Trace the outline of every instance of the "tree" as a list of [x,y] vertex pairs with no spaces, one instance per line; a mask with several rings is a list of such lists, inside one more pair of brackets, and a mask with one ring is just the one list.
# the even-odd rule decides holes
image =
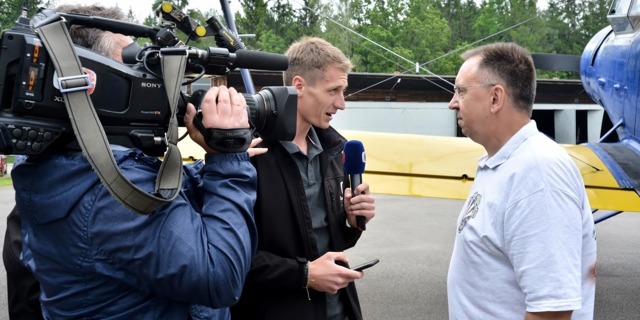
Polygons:
[[[354,31],[363,19],[363,1],[357,0],[329,0],[326,5],[322,6],[322,17],[325,19],[320,21],[322,33],[321,36],[326,40],[342,50],[348,57],[351,57],[355,46],[362,40]],[[359,62],[351,60],[357,68]]]
[[583,13],[580,26],[582,36],[583,44],[584,45],[599,31],[604,27],[609,25],[607,18],[607,13],[608,15],[610,0],[585,0],[581,2],[581,8]]
[[[537,9],[537,0],[431,0],[240,0],[242,10],[234,14],[239,34],[255,34],[254,38],[242,38],[248,49],[279,53],[283,53],[290,44],[303,36],[320,36],[338,47],[349,56],[358,72],[414,72],[416,62],[435,74],[455,74],[461,63],[458,53],[472,46],[499,41],[513,41],[536,53],[556,53],[579,54],[591,37],[607,23],[608,0],[549,0],[546,10]],[[202,22],[215,13],[203,13],[196,10],[189,10],[188,15]],[[200,39],[195,44],[200,47],[208,45],[208,39]],[[186,7],[188,1],[176,1],[175,5],[181,8]],[[144,24],[152,25],[156,23],[151,15]],[[566,77],[555,73],[541,73],[544,75]],[[157,0],[152,7],[154,11],[162,0]]]
[[[581,27],[581,20],[584,15],[583,8],[579,7],[575,0],[553,0],[549,2],[548,7],[545,13],[544,19],[548,25],[553,31],[547,36],[550,47],[550,52],[554,53],[571,54],[580,54],[591,36],[585,36]],[[601,18],[606,19],[606,14]]]
[[130,5],[129,9],[126,14],[127,18],[126,17],[127,21],[129,21],[135,23],[137,23],[137,18],[136,20],[135,13],[134,13],[132,8]]
[[495,35],[507,27],[503,18],[509,14],[508,4],[501,0],[489,0],[487,1],[483,1],[480,6],[480,13],[476,20],[473,22],[472,27],[474,39],[486,39],[492,36],[491,41],[501,41],[504,39],[499,35]]
[[[307,32],[304,32],[309,35],[317,35],[320,33],[318,12],[319,12],[321,1],[319,0],[304,0],[304,5],[303,10],[298,11],[299,15],[298,22],[301,23],[297,25]],[[282,2],[282,0],[277,0],[277,2]],[[288,3],[290,1],[285,1]]]
[[265,20],[268,22],[264,30],[258,34],[258,44],[260,49],[270,52],[284,53],[291,43],[298,39],[301,35],[311,35],[319,29],[309,23],[317,23],[317,14],[308,14],[307,11],[312,11],[314,8],[295,10],[289,1],[281,0],[275,0],[273,4],[269,9],[269,19]]
[[236,13],[235,18],[236,25],[239,33],[255,34],[255,38],[247,39],[243,41],[248,48],[254,49],[258,48],[258,42],[260,35],[257,31],[267,30],[269,15],[266,1],[262,0],[242,0],[240,1],[242,8],[242,13]]
[[480,14],[480,12],[474,0],[467,0],[463,2],[462,0],[441,0],[443,1],[434,0],[434,5],[441,13],[444,19],[448,21],[451,32],[451,40],[448,46],[449,49],[455,48],[458,44],[466,42],[472,42],[476,40],[473,33],[473,22],[477,19]]
[[537,4],[537,0],[510,0],[510,14],[505,24],[511,28],[506,34],[505,40],[515,42],[533,52],[540,51],[543,45],[545,31],[544,22],[539,18]]
[[[168,0],[154,0],[150,8],[150,14],[144,19],[143,24],[148,26],[152,26],[156,25],[156,20],[155,13],[162,3]],[[173,0],[169,1],[173,6],[177,8],[186,13],[185,9],[189,4],[189,0]]]
[[[0,0],[0,7],[4,8],[0,12],[0,28],[3,30],[11,28],[19,17],[21,13],[24,0]],[[33,0],[35,1],[29,1],[27,9],[28,9],[27,17],[30,19],[37,11],[38,7],[45,7],[49,8],[53,5],[51,1]]]
[[402,22],[402,28],[404,31],[399,39],[402,43],[406,43],[411,49],[410,58],[423,65],[425,69],[437,74],[453,74],[457,68],[452,64],[452,60],[445,57],[445,50],[448,46],[451,38],[451,30],[449,24],[438,9],[433,4],[419,0],[409,0],[409,10],[406,17]]
[[[435,61],[445,53],[444,49],[449,42],[451,33],[448,23],[433,3],[415,0],[388,1],[384,0],[374,0],[366,3],[362,8],[364,14],[360,25],[356,28],[366,39],[360,40],[358,45],[354,46],[352,58],[358,62],[357,71],[364,72],[401,73],[414,72],[416,63],[422,64]],[[443,60],[437,64],[430,63],[425,68],[434,69],[430,72],[449,72],[450,66]]]
[[404,50],[399,45],[397,37],[402,31],[401,22],[407,9],[407,1],[403,0],[395,1],[379,0],[365,1],[363,22],[357,27],[357,31],[367,39],[360,39],[358,46],[354,46],[353,55],[358,63],[356,67],[357,71],[362,72],[401,72],[412,66],[412,61],[402,61]]
[[255,38],[246,40],[247,46],[252,48],[271,52],[282,53],[286,50],[291,43],[305,35],[318,35],[321,33],[319,12],[321,12],[321,0],[305,0],[301,9],[294,9],[290,1],[282,0],[274,0],[270,1],[260,0],[242,0],[241,2],[244,14],[236,14],[236,21],[239,32],[255,34]]

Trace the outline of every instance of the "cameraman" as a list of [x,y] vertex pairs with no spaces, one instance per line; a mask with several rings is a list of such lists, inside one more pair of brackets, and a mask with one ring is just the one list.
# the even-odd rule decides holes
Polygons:
[[[22,217],[23,250],[21,260],[36,277],[41,289],[40,299],[44,318],[186,319],[206,316],[210,319],[228,319],[228,307],[238,300],[256,245],[256,232],[252,210],[256,197],[256,173],[249,161],[249,153],[220,153],[208,147],[192,123],[195,112],[193,105],[189,105],[184,120],[190,137],[207,151],[205,163],[199,162],[184,167],[182,192],[174,200],[147,216],[136,214],[128,210],[107,191],[81,152],[66,152],[43,158],[22,158],[17,160],[12,173],[16,195],[16,206]],[[210,88],[202,102],[203,123],[206,127],[228,129],[249,127],[245,99],[232,88],[221,87]],[[113,146],[112,151],[120,169],[131,182],[148,191],[152,191],[161,162],[155,158],[146,156],[139,150]],[[132,41],[126,36],[88,28],[83,29],[94,31],[87,33],[88,44],[95,50],[97,41],[112,52],[100,52],[111,57]],[[63,11],[80,13],[84,10],[92,10],[91,15],[100,15],[100,6],[89,6]],[[257,154],[266,150],[249,150]],[[197,305],[220,309],[202,308]]]

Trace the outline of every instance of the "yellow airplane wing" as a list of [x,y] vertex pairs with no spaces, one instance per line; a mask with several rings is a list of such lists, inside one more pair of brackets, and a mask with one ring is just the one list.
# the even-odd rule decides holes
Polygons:
[[[365,147],[367,159],[364,180],[370,184],[372,192],[379,193],[457,199],[466,199],[476,172],[478,158],[485,153],[484,148],[467,138],[445,137],[403,134],[340,130],[342,134],[350,140],[361,140]],[[574,161],[582,174],[591,206],[595,209],[629,211],[640,212],[640,198],[634,190],[621,188],[604,164],[589,147],[577,145],[564,145],[567,151]]]
[[186,162],[194,161],[200,159],[204,159],[205,152],[201,146],[200,146],[192,140],[189,135],[186,135],[187,131],[185,127],[179,127],[179,131],[178,135],[181,137],[185,135],[184,139],[180,140],[177,145],[179,148],[183,161]]
[[595,209],[627,211],[640,212],[640,196],[632,189],[620,187],[616,180],[607,167],[595,153],[589,147],[581,145],[563,145],[576,164],[582,175],[591,206]]
[[459,138],[390,133],[384,133],[341,130],[340,132],[348,139],[361,141],[365,147],[367,160],[364,180],[369,183],[372,192],[390,194],[445,198],[458,199],[466,199],[476,172],[478,158],[485,153],[484,148],[467,138]]
[[[483,147],[467,138],[428,136],[422,135],[341,130],[340,132],[348,139],[361,141],[365,147],[367,160],[364,180],[370,184],[371,191],[375,193],[443,198],[464,200],[468,196],[476,171],[478,159],[486,152]],[[582,173],[591,206],[595,209],[640,212],[640,198],[634,190],[621,188],[604,164],[589,147],[578,145],[563,145]],[[184,161],[191,161],[204,158],[204,150],[187,137],[178,143]],[[184,133],[185,128],[181,128],[180,134]]]

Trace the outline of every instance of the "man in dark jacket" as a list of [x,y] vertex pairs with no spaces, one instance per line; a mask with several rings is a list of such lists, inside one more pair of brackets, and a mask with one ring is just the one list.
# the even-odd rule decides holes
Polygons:
[[[7,274],[21,276],[40,288],[41,313],[37,314],[36,306],[29,308],[29,319],[39,316],[48,319],[93,318],[100,319],[229,319],[228,307],[237,301],[256,248],[257,236],[252,212],[256,197],[256,172],[248,157],[257,150],[220,152],[209,147],[192,122],[197,110],[190,103],[183,119],[191,138],[207,152],[205,160],[184,166],[181,191],[177,197],[148,215],[135,214],[119,203],[104,187],[82,153],[68,149],[47,157],[35,158],[18,157],[13,171],[17,210],[10,218],[11,225],[20,227],[12,217],[20,212],[22,236],[6,231],[11,246],[3,257],[14,266],[16,257],[29,268],[21,274],[15,274],[16,269],[7,268]],[[234,89],[222,86],[210,88],[201,104],[202,121],[206,128],[236,129],[249,127],[245,99]],[[144,155],[141,150],[112,145],[113,156],[124,176],[145,191],[153,190],[161,160]],[[96,40],[91,48],[118,61],[120,50],[132,40],[124,35],[83,27],[87,38]],[[69,12],[89,11],[100,15],[104,8],[97,6],[80,6]],[[74,42],[84,37],[71,31]],[[18,319],[12,309],[10,317]]]
[[[3,261],[7,275],[7,291],[9,316],[11,320],[39,320],[43,319],[39,298],[40,294],[40,285],[33,275],[20,261],[20,257],[22,250],[21,215],[15,207],[8,216],[3,249]],[[101,37],[105,32],[98,29],[75,26],[69,30],[70,36],[74,43],[116,60],[122,62],[121,50],[132,42],[131,38],[121,34],[109,33],[109,37]],[[54,12],[63,12],[97,16],[110,19],[125,20],[125,13],[115,7],[104,7],[97,5],[61,5],[56,8]],[[39,11],[32,24],[47,17],[46,14]]]
[[240,302],[232,308],[232,319],[303,319],[307,320],[320,319],[358,320],[362,317],[354,281],[362,277],[363,273],[350,270],[344,250],[354,246],[362,232],[356,228],[356,215],[365,216],[367,223],[375,214],[374,200],[366,183],[357,186],[353,198],[347,178],[343,172],[341,152],[346,141],[329,123],[337,111],[345,108],[344,92],[348,84],[347,78],[352,66],[350,62],[339,49],[319,38],[303,38],[288,49],[289,67],[284,74],[284,83],[297,89],[298,99],[297,130],[293,141],[266,141],[263,146],[268,147],[269,151],[252,159],[258,173],[258,198],[254,210],[258,233],[258,250],[251,267]]

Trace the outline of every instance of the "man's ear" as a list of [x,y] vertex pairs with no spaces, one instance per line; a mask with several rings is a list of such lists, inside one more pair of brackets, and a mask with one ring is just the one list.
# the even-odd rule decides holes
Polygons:
[[499,84],[492,87],[491,92],[492,103],[491,104],[491,112],[494,113],[498,112],[503,107],[506,102],[507,98],[507,95],[505,89],[502,85]]
[[305,85],[306,84],[304,78],[303,78],[300,76],[295,76],[292,80],[292,86],[296,89],[298,97],[300,97],[302,96]]

